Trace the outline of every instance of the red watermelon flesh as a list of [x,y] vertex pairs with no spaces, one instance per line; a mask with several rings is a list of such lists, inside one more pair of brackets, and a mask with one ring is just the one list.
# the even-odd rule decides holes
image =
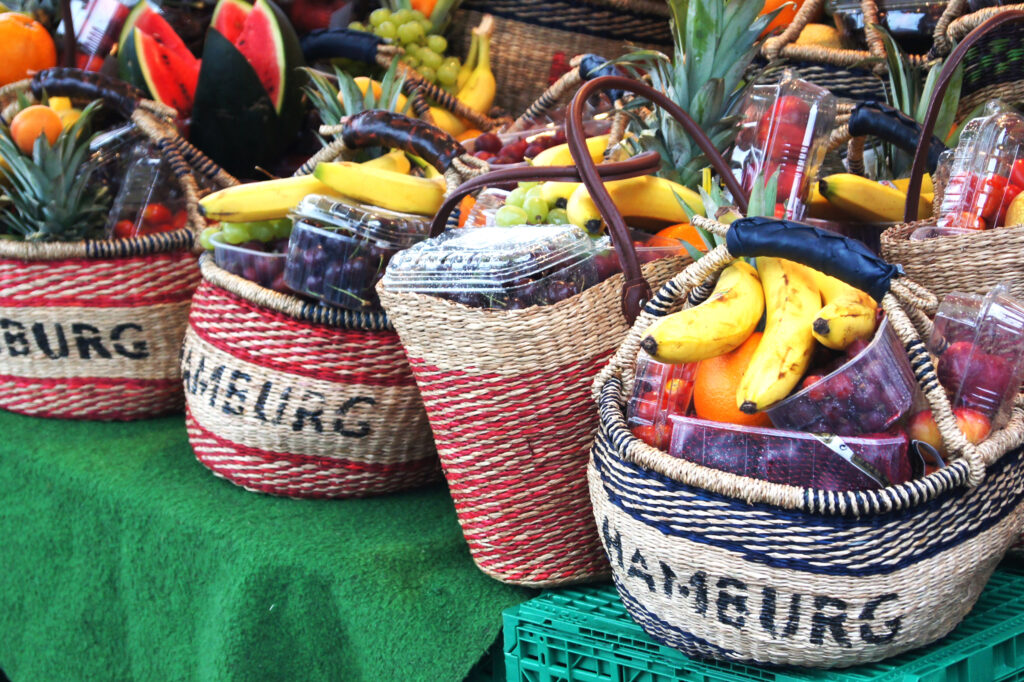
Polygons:
[[141,71],[151,94],[157,101],[175,108],[182,117],[187,117],[192,111],[201,62],[185,49],[184,55],[170,48],[138,29],[135,33],[135,45]]
[[242,32],[246,20],[252,9],[251,5],[243,0],[220,0],[217,5],[211,21],[212,27],[218,30],[228,41],[235,43]]
[[149,36],[168,51],[173,53],[186,62],[191,61],[196,62],[198,67],[198,60],[187,47],[181,38],[163,16],[151,9],[147,9],[138,18],[135,23],[136,32],[140,32]]
[[285,65],[286,61],[283,41],[276,17],[270,6],[263,0],[258,0],[246,17],[240,35],[232,42],[253,68],[274,106],[276,111],[280,113],[284,100]]

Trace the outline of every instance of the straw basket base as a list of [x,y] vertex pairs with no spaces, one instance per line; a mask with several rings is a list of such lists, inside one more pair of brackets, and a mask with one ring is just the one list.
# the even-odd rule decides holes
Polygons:
[[[722,496],[678,482],[618,458],[602,426],[589,468],[590,490],[603,543],[610,556],[616,587],[630,615],[650,636],[691,656],[750,663],[832,668],[878,661],[934,642],[952,630],[969,611],[1019,529],[1024,511],[1024,472],[1020,471],[1021,450],[1008,454],[991,467],[983,484],[972,491],[953,490],[905,512],[862,517],[806,514]],[[952,523],[950,519],[971,519],[969,524]]]
[[180,380],[113,380],[96,377],[80,377],[64,379],[30,379],[22,377],[0,376],[0,409],[31,416],[53,418],[113,421],[136,420],[181,412],[184,403]]
[[180,412],[184,402],[179,374],[178,359],[192,295],[199,280],[195,254],[185,250],[121,258],[77,258],[32,261],[0,258],[0,408],[38,417],[124,421]]
[[421,399],[397,335],[387,328],[348,328],[342,324],[315,323],[264,307],[211,282],[210,277],[287,300],[284,296],[238,279],[207,261],[202,264],[204,279],[194,297],[181,360],[189,438],[196,456],[210,471],[251,491],[294,497],[357,497],[393,492],[441,480],[441,472]]
[[361,497],[404,490],[440,481],[439,461],[434,456],[395,464],[377,464],[269,451],[243,446],[218,437],[197,423],[190,412],[186,410],[186,425],[190,441],[197,459],[214,474],[250,491],[299,498]]

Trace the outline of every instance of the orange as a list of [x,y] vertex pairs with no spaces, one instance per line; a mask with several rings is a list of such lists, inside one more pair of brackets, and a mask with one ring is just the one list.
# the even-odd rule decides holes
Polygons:
[[12,12],[0,13],[0,87],[32,76],[35,72],[56,66],[56,48],[53,40],[42,24],[22,14]]
[[695,375],[693,394],[693,403],[695,412],[698,417],[709,420],[751,426],[771,427],[771,422],[763,412],[748,416],[737,408],[737,389],[750,360],[762,337],[762,332],[755,332],[736,349],[726,354],[704,360],[699,363]]
[[707,248],[697,229],[687,222],[682,222],[667,227],[656,233],[656,237],[667,237],[687,242],[702,252],[706,252]]
[[761,14],[765,14],[781,7],[779,12],[763,31],[761,35],[762,38],[770,34],[778,28],[784,28],[790,24],[794,19],[799,8],[803,4],[803,0],[766,0]]
[[51,145],[55,142],[63,128],[63,124],[59,115],[46,105],[32,105],[18,112],[11,121],[10,128],[11,137],[21,151],[27,155],[31,155],[34,144],[37,138],[44,134]]
[[456,141],[463,142],[474,139],[479,136],[484,134],[483,132],[477,129],[470,128],[456,136]]
[[476,200],[472,195],[467,195],[459,202],[459,227],[463,227],[465,226]]

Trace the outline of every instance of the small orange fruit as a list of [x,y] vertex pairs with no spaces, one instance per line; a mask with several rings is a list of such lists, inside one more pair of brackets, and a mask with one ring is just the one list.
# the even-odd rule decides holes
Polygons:
[[659,237],[667,237],[687,242],[702,252],[707,252],[707,247],[697,229],[688,222],[683,222],[666,227],[655,234]]
[[56,48],[53,40],[43,25],[27,16],[13,12],[0,13],[0,87],[32,76],[35,72],[56,66]]
[[63,128],[63,123],[59,114],[47,106],[43,105],[32,105],[22,110],[15,115],[10,126],[10,133],[12,138],[21,151],[27,155],[31,155],[35,141],[41,135],[45,135],[51,146],[56,140]]
[[736,405],[737,388],[755,350],[760,342],[762,336],[762,332],[755,332],[742,344],[731,352],[701,361],[696,369],[693,392],[693,404],[696,415],[703,419],[749,426],[771,427],[771,422],[762,411],[751,416],[741,412]]
[[483,134],[483,132],[477,129],[470,128],[456,136],[456,141],[463,142],[474,139],[479,136]]
[[764,4],[761,14],[766,14],[774,10],[781,8],[779,12],[763,31],[760,37],[764,37],[772,33],[778,28],[784,28],[792,22],[804,0],[767,0]]

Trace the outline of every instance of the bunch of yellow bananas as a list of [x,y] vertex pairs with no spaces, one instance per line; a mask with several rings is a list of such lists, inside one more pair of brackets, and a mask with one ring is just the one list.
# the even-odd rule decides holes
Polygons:
[[[470,51],[460,71],[457,83],[458,91],[455,97],[470,109],[486,116],[492,107],[496,93],[496,80],[491,69],[490,60],[491,37],[494,21],[492,15],[485,15],[480,25],[473,30]],[[436,126],[453,136],[457,136],[470,128],[465,122],[450,112],[440,107],[432,106],[429,111]]]
[[200,200],[200,207],[207,219],[228,222],[248,222],[284,218],[306,195],[315,194],[347,197],[366,204],[392,210],[423,215],[433,215],[440,207],[445,189],[444,179],[435,173],[432,177],[420,177],[409,174],[411,163],[404,153],[396,150],[365,163],[335,162],[318,164],[313,175],[276,179],[234,186],[210,194]]
[[722,272],[711,295],[701,304],[661,318],[647,329],[640,346],[658,361],[672,363],[690,363],[728,353],[740,346],[754,332],[765,313],[764,333],[738,386],[735,405],[745,413],[754,414],[786,397],[799,383],[809,366],[816,342],[836,350],[843,350],[858,339],[871,339],[876,329],[876,303],[869,295],[832,277],[791,261],[773,257],[756,258],[756,269],[743,261],[735,261]]

